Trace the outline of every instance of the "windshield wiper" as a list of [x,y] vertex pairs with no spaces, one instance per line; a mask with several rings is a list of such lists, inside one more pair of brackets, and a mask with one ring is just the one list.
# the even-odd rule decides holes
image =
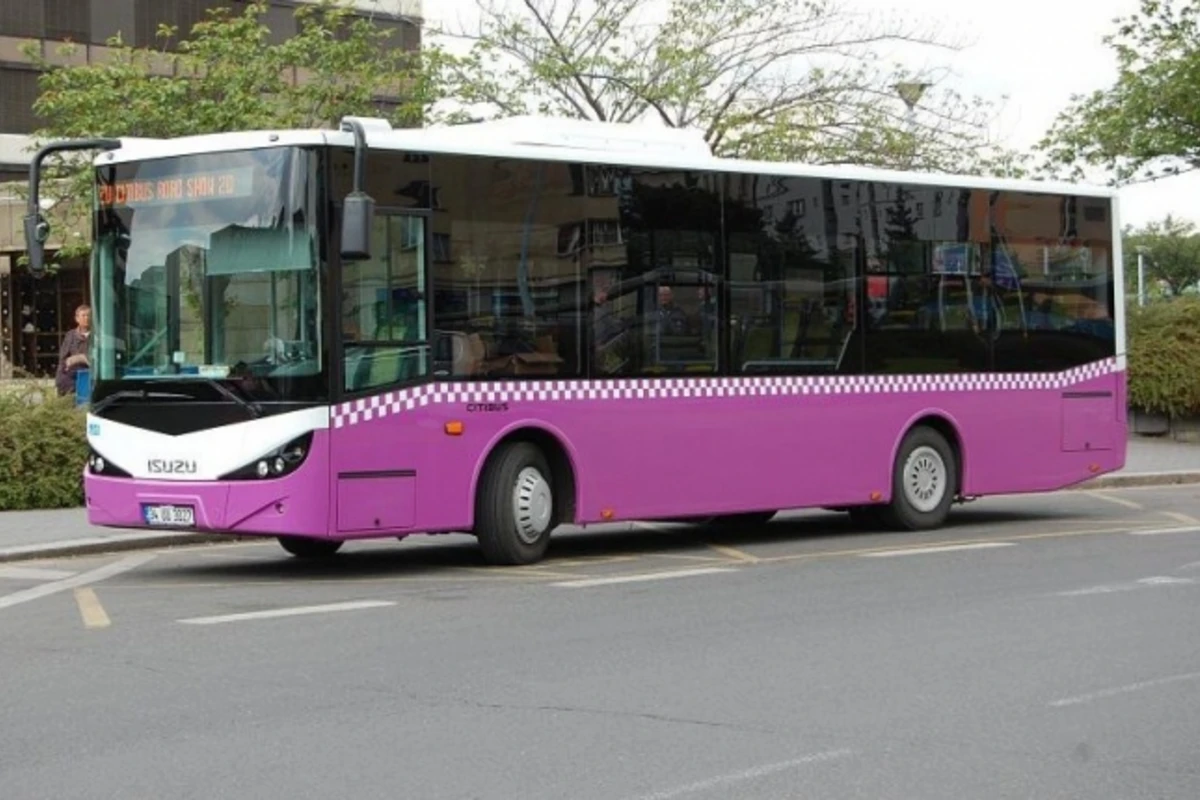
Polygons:
[[120,400],[133,399],[147,399],[151,398],[162,399],[192,399],[189,395],[173,392],[169,392],[145,389],[119,390],[90,405],[90,413],[97,413]]
[[262,410],[260,405],[256,402],[246,400],[227,386],[217,380],[210,378],[201,378],[200,380],[214,388],[224,397],[234,402],[247,410],[253,418],[258,418],[262,416]]

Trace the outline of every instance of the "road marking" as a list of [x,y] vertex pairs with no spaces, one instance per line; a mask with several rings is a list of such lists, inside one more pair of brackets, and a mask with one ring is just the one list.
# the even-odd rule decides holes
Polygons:
[[234,622],[277,618],[387,607],[397,605],[392,601],[351,601],[345,602],[311,606],[285,608],[223,615],[190,618],[177,620],[180,624],[209,625]]
[[1134,530],[1128,531],[1129,535],[1142,536],[1151,536],[1190,533],[1200,532],[1200,526],[1183,527],[1152,529]]
[[85,627],[91,629],[108,627],[111,623],[110,619],[101,604],[94,590],[90,588],[77,588],[74,593]]
[[787,761],[770,764],[732,773],[654,793],[639,796],[634,800],[670,800],[687,795],[710,791],[718,788],[761,778],[813,764],[845,758],[851,756],[853,751],[845,749],[812,754]]
[[1190,515],[1183,513],[1171,511],[1161,511],[1162,514],[1184,525],[1200,525],[1200,520]]
[[756,563],[760,560],[758,557],[733,547],[709,542],[703,542],[707,547],[712,550],[731,560],[747,563]]
[[558,582],[549,585],[562,588],[585,588],[601,586],[671,579],[693,577],[732,572],[737,570],[721,567],[714,567],[685,570],[677,570],[614,576]]
[[[797,553],[779,556],[761,557],[759,563],[766,564],[836,558],[880,552],[889,552],[900,549],[895,547],[879,548],[864,547],[842,550],[817,551],[805,553]],[[1081,537],[1130,533],[1129,527],[1122,526],[1077,530],[1053,531],[1014,535],[1005,537],[1014,542]],[[971,540],[957,540],[942,543],[945,546],[975,543]],[[924,550],[930,545],[916,545],[911,549]]]
[[1086,494],[1094,498],[1102,500],[1131,509],[1140,510],[1144,510],[1144,506],[1136,502],[1120,497],[1108,494],[1102,491],[1096,490],[1086,491]]
[[758,563],[760,558],[737,548],[730,546],[707,541],[699,537],[683,536],[677,536],[677,530],[689,528],[686,524],[657,523],[649,523],[637,522],[634,527],[644,531],[662,534],[674,537],[690,543],[702,544],[711,550],[721,555],[724,559],[747,563]]
[[1057,592],[1055,596],[1068,597],[1086,596],[1131,591],[1146,587],[1192,585],[1196,583],[1194,579],[1164,576],[1156,576],[1137,580],[1136,582],[1093,586],[1080,589]]
[[5,578],[21,580],[42,580],[49,581],[60,580],[72,577],[78,573],[71,571],[17,566],[0,567],[0,578]]
[[1200,680],[1200,672],[1193,672],[1140,682],[1127,685],[1062,699],[1051,702],[1049,707],[1065,707],[1084,704],[1098,700],[1181,682]]
[[102,581],[114,576],[134,569],[156,558],[156,553],[143,553],[127,557],[111,564],[61,580],[41,585],[0,597],[0,610],[42,598],[59,592],[77,588]]
[[864,553],[859,557],[870,558],[883,558],[963,551],[998,548],[1016,546],[1011,542],[977,542],[977,543],[919,547],[887,550],[880,550]]

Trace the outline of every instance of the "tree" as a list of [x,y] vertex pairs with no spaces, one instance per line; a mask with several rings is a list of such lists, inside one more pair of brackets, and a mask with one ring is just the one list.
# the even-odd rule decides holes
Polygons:
[[[437,95],[436,70],[430,62],[437,56],[386,46],[390,34],[333,0],[302,6],[296,11],[298,33],[286,42],[273,43],[263,18],[269,8],[265,0],[254,0],[239,14],[228,8],[215,8],[182,39],[175,28],[164,26],[157,31],[161,48],[130,47],[117,38],[109,43],[114,52],[107,60],[85,65],[53,66],[33,49],[29,53],[43,71],[34,108],[47,125],[36,133],[38,139],[89,137],[168,137],[236,130],[329,126],[346,114],[384,115],[403,126],[422,122]],[[56,173],[66,181],[50,214],[58,230],[88,230],[92,178],[76,158]],[[65,244],[61,256],[76,255],[90,247],[82,236]],[[67,44],[62,55],[69,56],[75,47]],[[395,98],[384,105],[376,101],[379,97]]]
[[1132,290],[1136,285],[1138,250],[1143,252],[1147,283],[1158,280],[1165,284],[1170,295],[1176,296],[1200,283],[1200,233],[1193,223],[1167,216],[1162,222],[1153,222],[1139,229],[1128,228],[1123,235],[1123,247],[1126,264],[1126,274]]
[[896,90],[898,84],[931,84],[934,77],[881,66],[884,46],[950,47],[912,25],[882,22],[846,11],[830,0],[670,0],[661,19],[655,19],[657,5],[638,0],[477,0],[479,25],[440,32],[469,43],[469,53],[449,61],[446,79],[452,96],[486,117],[541,114],[615,122],[653,120],[670,127],[700,129],[713,151],[724,156],[965,171],[1020,172],[1019,160],[990,145],[986,127],[994,115],[988,103],[964,99],[949,90],[925,91],[911,120]]
[[1116,20],[1117,31],[1103,40],[1117,53],[1118,77],[1114,85],[1084,96],[1075,95],[1067,109],[1059,116],[1040,146],[1052,166],[1071,168],[1077,178],[1087,165],[1108,170],[1117,183],[1154,179],[1200,167],[1200,0],[1141,0],[1139,13]]

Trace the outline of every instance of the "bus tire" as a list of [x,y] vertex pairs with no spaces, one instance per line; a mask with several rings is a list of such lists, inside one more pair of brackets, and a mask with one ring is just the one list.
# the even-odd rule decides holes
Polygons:
[[547,460],[541,450],[533,443],[519,441],[503,444],[490,459],[481,479],[476,501],[474,532],[486,561],[494,565],[518,565],[535,563],[544,557],[555,522],[555,506],[553,484]]
[[341,548],[344,542],[340,540],[322,539],[294,536],[278,536],[278,541],[285,551],[298,558],[309,560],[316,560],[330,558]]
[[957,492],[957,458],[954,450],[942,435],[930,427],[917,426],[906,435],[899,448],[893,470],[892,500],[884,509],[884,519],[891,528],[908,531],[925,530],[939,527],[945,522]]

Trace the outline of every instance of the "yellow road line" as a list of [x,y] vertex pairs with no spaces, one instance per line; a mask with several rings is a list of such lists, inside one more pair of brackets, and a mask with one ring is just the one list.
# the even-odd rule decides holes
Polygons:
[[1103,491],[1096,490],[1087,492],[1088,495],[1094,498],[1102,500],[1118,505],[1136,510],[1144,510],[1144,506],[1133,501],[1120,497],[1104,493]]
[[741,562],[748,563],[757,563],[761,561],[761,558],[733,547],[710,542],[702,542],[710,549],[730,559]]
[[[775,563],[861,555],[879,552],[889,552],[907,549],[918,550],[936,546],[942,547],[974,544],[988,539],[966,539],[962,540],[925,542],[908,546],[894,546],[861,548],[833,551],[828,551],[759,558],[759,563]],[[1083,530],[1046,532],[1001,537],[1009,541],[1028,541],[1042,539],[1064,538],[1129,532],[1134,529],[1120,527]]]
[[74,593],[85,627],[90,629],[110,627],[111,621],[92,588],[75,588]]

